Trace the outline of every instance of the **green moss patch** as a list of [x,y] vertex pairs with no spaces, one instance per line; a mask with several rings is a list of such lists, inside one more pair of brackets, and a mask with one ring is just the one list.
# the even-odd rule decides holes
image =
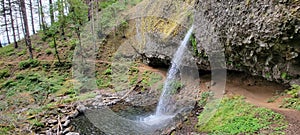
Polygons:
[[199,132],[205,132],[213,134],[256,134],[265,131],[276,134],[282,133],[283,129],[287,126],[283,116],[268,109],[256,107],[250,104],[245,102],[242,97],[234,97],[232,98],[225,98],[222,100],[218,110],[214,116],[204,125],[200,126],[201,121],[205,119],[201,113],[198,117],[199,121],[197,128]]

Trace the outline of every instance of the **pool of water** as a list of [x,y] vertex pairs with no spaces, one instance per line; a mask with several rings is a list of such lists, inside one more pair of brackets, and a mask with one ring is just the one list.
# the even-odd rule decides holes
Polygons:
[[[148,126],[141,120],[144,120],[144,118],[150,117],[155,111],[156,104],[148,106],[135,106],[125,102],[121,102],[104,109],[92,109],[72,120],[71,124],[75,129],[73,131],[78,132],[82,135],[106,135],[106,133],[111,134],[113,133],[110,132],[118,132],[113,134],[128,134],[128,133],[124,132],[125,133],[120,133],[120,131],[124,131],[127,129],[123,129],[123,125],[132,126],[127,128],[128,129],[133,128],[133,130],[136,130],[136,127],[140,130]],[[122,125],[122,128],[118,127]],[[125,121],[127,123],[122,123]],[[144,132],[145,131],[140,131],[140,132]],[[132,134],[133,134],[133,132],[129,133]]]

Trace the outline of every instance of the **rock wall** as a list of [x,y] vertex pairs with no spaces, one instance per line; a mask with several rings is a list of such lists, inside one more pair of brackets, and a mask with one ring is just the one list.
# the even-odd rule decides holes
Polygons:
[[[167,38],[158,34],[160,32],[149,32],[144,40],[144,48],[140,50],[147,61],[153,65],[160,65],[158,64],[168,65],[181,40],[190,25],[190,20],[193,20],[193,24],[195,28],[194,34],[196,38],[196,49],[190,44],[190,50],[195,53],[191,61],[197,61],[198,69],[210,70],[213,68],[221,68],[225,67],[229,70],[244,71],[253,75],[262,76],[266,79],[286,83],[290,82],[297,83],[297,79],[300,75],[300,1],[294,0],[264,0],[260,1],[256,0],[230,0],[226,1],[216,0],[198,0],[194,1],[188,0],[179,0],[175,1],[163,0],[158,4],[162,7],[174,7],[172,8],[162,8],[154,12],[165,21],[176,22],[177,26],[172,26],[172,30],[176,30],[177,35]],[[169,14],[176,14],[176,7],[182,12],[188,8],[184,8],[171,5],[179,5],[175,2],[185,2],[184,6],[189,5],[194,6],[193,16],[188,15],[178,23],[177,19],[168,18]],[[148,10],[143,12],[149,16],[158,16],[151,14]],[[157,21],[153,21],[152,27],[156,26]],[[151,1],[147,9],[151,9]],[[150,23],[149,20],[143,23]]]
[[[300,2],[295,0],[278,0],[280,1],[270,0],[255,1],[251,0],[231,0],[227,1],[213,0],[208,1],[204,0],[198,0],[195,6],[196,11],[195,18],[195,24],[197,29],[195,34],[199,42],[197,46],[199,52],[205,50],[205,52],[216,51],[225,51],[226,61],[228,69],[233,70],[245,71],[254,75],[258,75],[270,80],[289,82],[289,81],[297,78],[300,74],[300,59],[298,55],[300,51]],[[217,41],[208,43],[206,41],[208,36]],[[211,30],[203,33],[203,28]],[[206,28],[202,26],[206,24]]]

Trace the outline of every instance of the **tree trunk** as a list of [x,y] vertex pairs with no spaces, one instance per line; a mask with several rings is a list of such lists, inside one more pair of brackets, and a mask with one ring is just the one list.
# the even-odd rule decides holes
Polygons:
[[2,48],[1,38],[0,41],[0,48]]
[[92,10],[92,7],[93,9],[91,2],[92,4],[91,0],[87,0],[86,2],[88,3],[86,3],[88,6],[88,21],[90,21],[92,17],[92,12],[91,14]]
[[64,40],[66,40],[64,26],[65,28],[65,18],[64,11],[64,7],[63,3],[64,5],[64,0],[58,0],[58,6],[59,16],[60,26],[61,36],[62,36]]
[[49,0],[49,3],[50,7],[49,5],[50,9],[49,10],[50,14],[51,24],[53,24],[55,20],[54,19],[53,5],[52,0]]
[[8,26],[6,14],[5,0],[2,0],[2,4],[3,8],[2,6],[3,10],[3,14],[4,20],[5,29],[7,37],[7,41],[9,45],[10,43],[10,39],[9,35]]
[[[17,34],[18,40],[20,40],[20,36],[19,25],[18,18],[19,20],[17,12],[15,12],[16,24]],[[20,18],[21,18],[21,17],[20,16]]]
[[20,5],[23,17],[24,24],[25,28],[25,37],[26,45],[27,45],[30,56],[30,59],[33,59],[32,49],[30,37],[29,32],[28,22],[27,17],[25,4],[25,0],[20,0]]
[[21,7],[19,5],[19,9],[20,13],[19,11],[20,15],[21,24],[22,32],[23,36],[25,37],[25,30],[23,21],[23,17]]
[[45,28],[44,14],[43,9],[42,0],[39,0],[40,6],[40,7],[41,21],[43,30],[45,33],[46,27]]
[[53,40],[54,44],[55,54],[58,60],[59,64],[61,64],[61,62],[57,48],[56,39],[54,34],[53,36]]
[[33,1],[29,0],[30,9],[31,19],[32,31],[34,35],[35,33],[34,20],[33,13],[33,9],[32,2]]
[[14,48],[18,48],[18,46],[16,38],[15,29],[14,25],[14,21],[12,13],[12,9],[11,0],[8,0],[9,6],[9,12],[11,20],[11,26],[13,34],[14,44]]
[[39,11],[41,11],[40,7],[41,9],[40,5],[39,0],[35,1],[37,2],[38,12],[38,17],[39,25],[39,29],[42,30],[41,17],[41,12]]

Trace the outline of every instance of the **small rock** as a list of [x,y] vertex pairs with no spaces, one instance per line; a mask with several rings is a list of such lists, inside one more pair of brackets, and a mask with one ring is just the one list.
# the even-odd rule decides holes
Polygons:
[[79,105],[75,108],[81,113],[83,113],[86,109],[87,108],[83,105]]
[[0,100],[4,100],[5,96],[4,95],[0,95]]
[[47,121],[47,123],[52,124],[56,124],[58,121],[54,119],[51,119]]
[[72,112],[69,116],[71,118],[76,118],[79,114],[78,110],[76,110]]
[[64,109],[60,109],[58,110],[62,113],[66,113],[68,111]]
[[71,121],[70,120],[66,120],[64,124],[61,126],[66,127],[67,127]]
[[48,130],[47,132],[46,130],[46,135],[53,135],[53,133],[52,132]]
[[63,117],[61,120],[62,123],[68,120],[69,120],[69,116],[65,116],[67,117]]
[[74,132],[70,132],[65,135],[81,135],[78,133]]
[[62,134],[66,134],[71,131],[71,127],[69,127],[65,129],[62,133]]

